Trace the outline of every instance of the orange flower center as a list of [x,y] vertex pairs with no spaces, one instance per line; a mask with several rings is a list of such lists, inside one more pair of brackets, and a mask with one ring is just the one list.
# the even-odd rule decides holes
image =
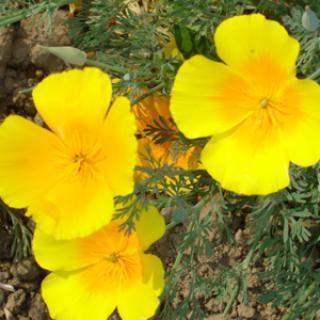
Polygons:
[[72,130],[63,136],[62,143],[59,154],[60,162],[63,167],[68,169],[68,176],[70,179],[79,178],[84,181],[87,179],[93,178],[99,172],[99,164],[104,160],[106,156],[103,149],[101,141],[94,135],[89,133],[84,130],[79,131],[77,130]]
[[225,119],[229,121],[246,113],[248,116],[252,116],[255,121],[260,123],[262,130],[270,126],[281,128],[287,122],[289,117],[292,125],[299,122],[301,118],[300,99],[296,91],[292,88],[291,84],[295,78],[282,69],[281,65],[266,56],[255,59],[252,59],[241,68],[240,73],[236,73],[226,79],[221,88],[220,95],[223,106],[222,113]]
[[89,237],[82,240],[79,250],[82,257],[86,258],[90,257],[97,262],[84,273],[84,281],[89,284],[94,282],[95,286],[91,290],[103,291],[109,289],[116,290],[122,287],[127,287],[142,279],[142,253],[139,240],[135,232],[128,235],[124,232],[119,230],[119,223],[113,222]]

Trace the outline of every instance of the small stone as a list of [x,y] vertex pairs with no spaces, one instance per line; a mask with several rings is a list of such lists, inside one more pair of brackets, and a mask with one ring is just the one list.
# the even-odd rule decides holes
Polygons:
[[248,288],[253,288],[257,287],[258,283],[258,280],[256,275],[252,274],[248,274],[247,279],[247,284]]
[[255,309],[249,306],[247,306],[243,304],[242,304],[237,307],[238,313],[239,316],[245,319],[252,319],[255,313]]
[[215,315],[210,315],[210,316],[205,319],[207,320],[224,320],[226,319],[223,314],[219,314]]
[[32,281],[36,279],[39,275],[39,269],[37,265],[32,259],[28,258],[18,263],[13,270],[13,274],[20,278],[21,280],[28,281]]
[[47,320],[49,317],[47,308],[40,294],[36,294],[31,303],[29,313],[29,317],[33,320]]
[[10,272],[6,271],[1,271],[0,274],[0,282],[4,282],[10,278],[11,277]]
[[39,113],[37,113],[34,118],[34,122],[40,126],[43,126],[44,124],[44,122],[42,118]]
[[18,290],[8,296],[8,298],[5,308],[10,313],[16,315],[21,311],[26,301],[26,294],[23,289],[18,289]]
[[43,70],[39,69],[37,70],[36,70],[35,74],[37,78],[41,78],[45,75],[44,74]]
[[238,242],[240,242],[243,238],[243,231],[244,230],[240,229],[236,232],[235,236],[235,240]]

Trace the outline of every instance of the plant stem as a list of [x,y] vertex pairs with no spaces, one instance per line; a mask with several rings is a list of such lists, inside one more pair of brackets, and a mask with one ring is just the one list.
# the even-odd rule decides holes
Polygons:
[[308,79],[315,80],[320,76],[320,68],[307,77]]
[[151,89],[146,93],[142,95],[136,99],[131,102],[131,105],[135,105],[147,97],[163,88],[164,86],[164,84],[163,83],[159,83],[159,84]]
[[128,72],[128,70],[126,70],[123,68],[119,67],[104,63],[95,60],[89,59],[87,59],[86,62],[87,65],[95,66],[105,70],[108,71],[112,71],[117,73],[124,74]]
[[223,313],[224,317],[225,316],[229,314],[234,303],[239,293],[240,288],[240,284],[238,282],[233,290],[232,294],[228,303]]

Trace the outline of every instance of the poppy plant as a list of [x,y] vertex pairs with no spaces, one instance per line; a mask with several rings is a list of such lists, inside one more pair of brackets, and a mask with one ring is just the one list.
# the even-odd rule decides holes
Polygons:
[[159,258],[151,254],[144,253],[152,243],[161,238],[165,231],[164,219],[154,207],[149,206],[146,210],[141,210],[139,217],[135,222],[135,230],[128,235],[124,230],[119,230],[120,221],[116,220],[89,236],[72,240],[57,240],[37,229],[33,240],[33,249],[36,261],[44,268],[53,272],[46,277],[42,284],[42,295],[48,307],[51,317],[58,320],[83,319],[105,320],[112,314],[116,307],[123,320],[141,320],[148,319],[154,315],[159,304],[159,298],[164,286],[164,271],[163,266]]
[[265,195],[286,187],[289,183],[289,162],[302,166],[314,165],[320,159],[320,110],[319,106],[320,96],[320,87],[315,81],[297,79],[295,65],[299,50],[299,43],[277,22],[266,19],[262,14],[251,14],[229,18],[222,22],[216,30],[214,37],[217,53],[223,62],[216,62],[199,55],[193,57],[184,63],[178,72],[172,92],[171,111],[179,129],[190,139],[209,136],[211,137],[201,154],[201,160],[206,170],[226,189],[245,195],[259,194]]
[[137,145],[135,137],[136,127],[128,99],[121,97],[116,98],[112,106],[108,109],[112,96],[112,88],[109,76],[97,68],[86,68],[82,70],[77,69],[51,75],[46,78],[37,85],[32,94],[36,108],[49,128],[45,129],[19,116],[12,115],[7,118],[0,127],[0,195],[9,206],[17,208],[28,208],[28,214],[32,215],[40,228],[60,239],[64,239],[88,235],[110,222],[113,211],[113,196],[132,193],[134,184],[133,179]]
[[[185,151],[177,154],[174,151],[175,144],[179,141],[177,134],[177,128],[173,122],[169,107],[169,97],[164,96],[157,94],[153,94],[140,102],[133,107],[133,111],[136,117],[139,138],[138,143],[138,161],[140,165],[147,167],[153,162],[160,166],[168,165],[172,165],[178,168],[194,170],[199,168],[199,156],[201,148],[197,146],[185,147]],[[163,131],[161,134],[161,141],[153,141],[155,135],[149,134],[146,132],[153,127],[158,127],[161,126],[165,126],[168,130],[167,132]]]

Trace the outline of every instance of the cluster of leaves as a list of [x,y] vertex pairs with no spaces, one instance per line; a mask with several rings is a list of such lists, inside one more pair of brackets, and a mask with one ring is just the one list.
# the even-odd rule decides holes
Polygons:
[[[29,227],[27,226],[26,221],[22,216],[20,211],[16,210],[15,211],[9,208],[0,200],[0,235],[2,235],[2,245],[6,247],[2,249],[7,250],[6,246],[10,245],[11,249],[10,256],[15,259],[20,259],[27,256],[31,255],[31,245],[32,233]],[[4,240],[4,236],[8,240],[6,244]]]
[[[204,319],[205,315],[202,306],[202,300],[212,297],[225,304],[224,314],[228,314],[239,297],[246,303],[248,297],[246,276],[251,266],[263,265],[264,271],[256,275],[260,278],[261,291],[259,302],[289,308],[283,320],[297,319],[302,316],[306,319],[314,319],[319,308],[320,296],[319,243],[320,166],[304,169],[291,167],[292,184],[288,189],[266,197],[242,197],[223,191],[203,170],[186,171],[169,166],[161,167],[155,159],[150,159],[150,167],[140,167],[136,169],[147,175],[146,179],[137,183],[134,194],[116,199],[124,205],[117,213],[117,218],[127,217],[122,226],[129,232],[134,228],[133,221],[141,208],[151,202],[159,208],[175,208],[168,229],[169,234],[177,225],[182,225],[185,231],[181,234],[176,257],[167,277],[167,284],[160,313],[161,319]],[[319,1],[249,0],[161,0],[157,1],[147,0],[94,0],[84,1],[78,14],[69,21],[74,45],[90,54],[108,70],[108,64],[113,76],[121,80],[114,85],[117,92],[129,94],[133,101],[142,93],[141,99],[155,91],[168,95],[181,61],[178,57],[168,57],[165,53],[166,44],[173,38],[185,59],[197,53],[216,58],[212,37],[215,27],[226,17],[244,13],[259,12],[284,23],[290,31],[301,43],[301,53],[298,63],[298,72],[305,77],[320,68],[319,45],[319,31],[309,32],[302,27],[301,19],[305,5],[310,4],[314,12],[320,17],[320,6]],[[211,256],[215,249],[210,233],[218,235],[215,243],[234,243],[234,230],[232,223],[235,213],[240,214],[246,222],[242,227],[251,231],[247,246],[247,254],[242,260],[229,267],[219,266],[212,278],[198,274],[198,256]],[[146,131],[159,143],[177,136],[163,118]],[[189,290],[185,299],[174,308],[172,304],[177,295],[177,287],[187,274],[190,279]],[[189,141],[178,135],[180,145],[204,145],[204,140]],[[134,196],[135,202],[127,201]],[[204,216],[204,208],[209,208]],[[146,95],[145,88],[150,89]]]

